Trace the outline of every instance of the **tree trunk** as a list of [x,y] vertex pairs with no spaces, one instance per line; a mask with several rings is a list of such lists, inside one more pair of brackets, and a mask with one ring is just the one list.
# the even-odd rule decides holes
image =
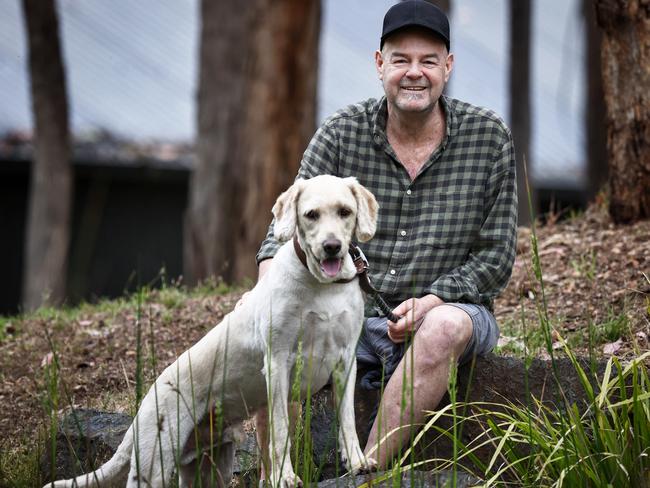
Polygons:
[[606,113],[602,84],[601,45],[602,35],[596,23],[595,10],[593,0],[582,0],[583,16],[585,28],[586,54],[585,58],[586,66],[587,88],[585,104],[586,152],[587,187],[588,199],[592,199],[602,190],[608,179],[608,168],[606,139],[607,135],[605,123]]
[[254,256],[264,236],[271,217],[270,210],[278,194],[290,185],[296,173],[303,152],[315,129],[316,115],[316,90],[320,20],[320,0],[255,0],[242,9],[241,2],[203,0],[198,101],[198,133],[196,166],[191,179],[185,234],[185,274],[188,282],[193,283],[214,276],[230,281],[256,276]]
[[603,32],[602,53],[603,83],[607,113],[607,141],[609,161],[610,215],[615,223],[630,223],[650,217],[650,6],[646,0],[595,0],[597,21]]
[[[510,0],[510,86],[510,121],[516,153],[518,197],[518,219],[519,225],[529,225],[531,221],[528,200],[528,189],[530,189],[530,195],[533,205],[533,211],[537,212],[536,196],[531,179],[531,153],[530,149],[531,119],[530,84],[531,58],[530,40],[531,34],[531,0]],[[526,173],[528,177],[528,187],[526,183]]]
[[26,232],[26,246],[23,282],[23,307],[27,310],[32,310],[45,303],[60,304],[65,296],[72,189],[72,171],[70,163],[70,151],[66,86],[59,36],[58,22],[54,0],[23,0],[22,4],[29,47],[29,68],[31,79],[31,91],[35,137],[35,151],[32,164]]

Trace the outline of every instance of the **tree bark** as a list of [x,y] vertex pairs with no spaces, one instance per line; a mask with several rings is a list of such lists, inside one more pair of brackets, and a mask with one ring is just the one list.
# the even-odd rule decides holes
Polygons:
[[23,307],[27,310],[32,310],[43,304],[60,304],[65,297],[72,193],[72,171],[70,163],[69,125],[65,75],[60,44],[57,14],[54,0],[23,0],[22,4],[29,47],[29,69],[31,80],[31,92],[35,137],[35,150],[32,164],[25,243],[26,247],[23,282]]
[[196,166],[192,175],[185,233],[185,274],[188,282],[193,283],[211,277],[233,281],[256,276],[255,254],[264,236],[271,217],[270,210],[278,194],[290,185],[296,173],[303,152],[315,129],[316,115],[316,90],[320,20],[320,0],[253,0],[243,10],[240,2],[203,0],[198,101],[198,133]]
[[602,71],[607,117],[607,141],[609,161],[610,215],[615,223],[630,223],[650,217],[650,5],[647,0],[595,0],[596,12],[598,25],[603,29],[602,56]]
[[587,160],[586,169],[588,199],[593,199],[606,184],[608,179],[607,147],[606,143],[607,133],[605,123],[606,113],[603,90],[602,78],[601,49],[602,35],[596,23],[595,10],[593,0],[582,0],[583,14],[585,25],[586,57],[585,55],[587,86],[585,105],[586,153]]
[[[536,196],[531,179],[531,153],[530,149],[531,125],[530,81],[531,61],[531,51],[530,46],[532,13],[530,0],[510,0],[510,75],[509,79],[510,93],[510,121],[516,153],[517,184],[518,190],[518,219],[519,225],[529,225],[531,221],[528,200],[528,190],[533,204],[533,212],[537,212]],[[528,186],[526,182],[526,173],[528,177]]]

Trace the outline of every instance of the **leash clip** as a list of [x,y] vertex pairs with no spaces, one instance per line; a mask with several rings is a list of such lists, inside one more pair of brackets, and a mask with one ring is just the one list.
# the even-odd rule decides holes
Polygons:
[[359,246],[355,244],[350,245],[349,253],[351,256],[356,269],[357,274],[362,274],[366,272],[370,268],[369,263],[365,255]]
[[367,259],[360,247],[353,243],[350,246],[349,251],[356,269],[358,275],[360,275],[360,285],[363,291],[371,295],[379,308],[386,316],[390,321],[395,322],[399,321],[399,317],[392,313],[392,309],[386,302],[378,291],[374,287],[370,281],[367,271],[370,267]]

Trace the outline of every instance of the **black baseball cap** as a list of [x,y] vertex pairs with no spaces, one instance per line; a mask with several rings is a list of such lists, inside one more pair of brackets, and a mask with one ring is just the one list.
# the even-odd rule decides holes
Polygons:
[[447,16],[441,9],[425,0],[408,0],[401,1],[390,8],[384,17],[380,48],[381,49],[387,37],[399,30],[406,27],[413,26],[417,26],[425,28],[431,31],[438,36],[444,41],[448,52],[450,49],[450,35],[449,22]]

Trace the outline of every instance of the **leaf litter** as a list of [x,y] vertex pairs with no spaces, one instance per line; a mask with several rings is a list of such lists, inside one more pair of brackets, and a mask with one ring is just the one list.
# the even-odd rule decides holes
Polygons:
[[[50,335],[61,370],[62,392],[58,409],[63,412],[71,406],[133,412],[137,354],[136,341],[136,323],[141,326],[144,384],[149,384],[159,372],[221,320],[234,306],[241,295],[241,290],[224,294],[186,295],[181,299],[167,300],[163,291],[148,291],[141,306],[140,317],[134,304],[109,311],[87,307],[76,318],[27,316],[13,318],[5,327],[6,336],[0,347],[0,449],[11,449],[36,441],[34,432],[48,424],[44,406],[46,401],[44,368],[55,359],[46,337],[46,331]],[[620,337],[603,336],[596,353],[629,357],[649,349],[650,316],[650,220],[628,226],[615,226],[601,207],[592,207],[580,216],[538,227],[537,231],[549,317],[558,335],[578,335],[577,349],[586,352],[588,323],[592,323],[597,330],[620,319],[625,323]],[[495,314],[502,327],[503,344],[522,346],[522,312],[529,333],[533,333],[539,322],[534,302],[542,296],[531,269],[530,229],[520,228],[516,260],[511,281],[495,304]],[[543,348],[532,352],[542,358],[549,356]],[[620,330],[610,326],[609,334],[615,334]]]

